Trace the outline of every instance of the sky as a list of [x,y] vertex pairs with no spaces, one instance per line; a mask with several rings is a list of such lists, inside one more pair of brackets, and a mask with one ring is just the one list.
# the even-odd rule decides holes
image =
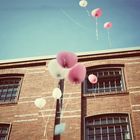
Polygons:
[[[120,48],[126,48],[140,46],[140,0],[87,0],[88,4],[86,8],[79,7],[79,0],[0,0],[0,60],[12,59],[21,58],[41,56],[54,55],[61,51],[84,52],[93,51],[97,51]],[[95,18],[87,14],[96,8],[101,8],[103,13],[102,16],[97,19],[98,26],[99,40],[96,39],[96,25]],[[111,45],[109,45],[107,29],[103,28],[104,23],[110,21],[113,25],[109,31]]]

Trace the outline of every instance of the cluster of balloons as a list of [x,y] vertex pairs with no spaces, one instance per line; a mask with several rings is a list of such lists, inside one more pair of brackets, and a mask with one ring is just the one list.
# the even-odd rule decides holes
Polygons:
[[[98,36],[98,24],[97,19],[102,16],[102,9],[100,8],[96,8],[97,9],[93,9],[91,12],[91,16],[94,17],[95,17],[96,21],[96,35],[97,41],[99,37]],[[86,8],[88,4],[89,3],[85,0],[80,0],[79,3],[79,4],[83,9],[83,7]],[[108,22],[104,23],[104,28],[106,29],[110,29],[112,27],[112,23],[111,22]],[[109,32],[108,30],[108,36],[110,42]],[[87,9],[86,10],[87,12]]]
[[[52,59],[48,64],[48,70],[52,77],[59,80],[63,79],[67,79],[66,78],[72,83],[76,84],[80,84],[85,79],[86,73],[86,69],[84,65],[80,63],[78,63],[78,58],[75,53],[64,51],[59,53],[58,53],[56,57],[56,59]],[[58,88],[54,88],[52,96],[56,99],[60,99],[61,98],[62,94],[61,90]]]
[[66,78],[72,83],[76,84],[80,84],[85,79],[86,73],[86,69],[84,65],[80,63],[78,63],[78,59],[76,55],[77,54],[75,54],[71,52],[64,51],[59,53],[58,53],[56,57],[56,59],[51,60],[48,65],[48,69],[51,75],[56,79],[66,79]]

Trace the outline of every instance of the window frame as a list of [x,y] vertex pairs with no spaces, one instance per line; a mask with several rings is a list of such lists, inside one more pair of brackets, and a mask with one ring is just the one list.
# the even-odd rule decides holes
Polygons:
[[0,100],[0,105],[10,104],[14,104],[18,102],[19,97],[22,85],[23,80],[23,76],[25,75],[22,74],[2,74],[4,75],[0,75],[0,80],[3,79],[7,79],[12,80],[13,77],[13,81],[15,79],[20,79],[18,85],[17,91],[16,92],[16,96],[14,100],[3,101],[1,102]]
[[[95,95],[93,96],[98,95],[96,96],[101,95],[106,95],[110,94],[108,95],[117,94],[128,93],[126,85],[126,83],[124,69],[124,65],[120,64],[122,65],[116,64],[111,65],[113,64],[108,65],[110,64],[106,65],[101,65],[97,66],[87,67],[87,72],[86,77],[83,83],[82,84],[82,90],[83,96],[90,96]],[[94,70],[92,71],[96,70],[94,71],[101,70],[105,70],[109,69],[107,70],[115,69],[113,70],[118,69],[120,69],[121,73],[121,77],[122,85],[123,86],[121,90],[122,91],[116,91],[112,92],[114,91],[104,92],[94,92],[91,90],[92,91],[88,91],[88,87],[87,83],[88,85],[87,79],[88,81],[88,75],[93,72],[91,71]]]
[[[96,118],[99,116],[99,117],[104,116],[107,118],[108,116],[108,119],[111,115],[111,117],[116,115],[120,117],[121,117],[121,114],[123,118],[123,116],[127,116],[128,122],[125,123],[127,124],[129,128],[130,140],[134,140],[133,132],[132,128],[131,115],[130,114],[125,112],[126,113],[112,113],[100,114],[89,116],[85,116],[84,118],[84,122],[82,123],[84,123],[83,127],[84,131],[83,130],[84,134],[84,140],[87,140],[86,131],[87,131],[86,128],[86,119],[91,118],[89,117]],[[116,126],[116,125],[119,124],[121,125],[123,123],[118,123],[115,124],[115,122],[113,126],[113,124],[113,122],[111,125],[110,124],[105,124],[107,127],[109,125],[115,127],[114,126]],[[102,124],[98,125],[102,128],[103,128],[103,125]],[[116,134],[115,131],[114,134]],[[107,134],[109,134],[108,132]]]
[[6,128],[8,128],[8,132],[6,136],[7,136],[6,140],[9,140],[12,127],[12,123],[8,123],[0,122],[0,125],[8,125],[10,126]]

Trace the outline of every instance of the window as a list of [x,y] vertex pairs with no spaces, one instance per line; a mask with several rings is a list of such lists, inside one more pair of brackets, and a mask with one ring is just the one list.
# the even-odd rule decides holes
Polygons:
[[129,120],[128,114],[107,114],[105,115],[100,115],[89,117],[88,116],[85,120],[85,138],[86,136],[85,140],[132,140],[132,136],[131,136]]
[[[124,84],[123,73],[122,68],[110,68],[112,67],[108,68],[92,69],[91,69],[87,71],[87,77],[84,83],[85,94],[86,93],[113,93],[120,92],[124,91]],[[97,76],[98,80],[99,81],[95,84],[91,84],[88,79],[88,75],[91,75],[89,74],[93,74]]]
[[6,77],[0,77],[0,104],[6,103],[10,103],[15,102],[17,101],[20,89],[21,81],[22,78],[18,76],[11,76],[13,77],[9,76],[4,76]]
[[8,140],[9,135],[11,126],[10,124],[6,124],[0,123],[0,140]]

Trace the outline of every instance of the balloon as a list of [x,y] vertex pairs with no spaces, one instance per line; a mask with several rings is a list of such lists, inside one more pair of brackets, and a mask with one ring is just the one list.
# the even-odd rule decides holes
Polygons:
[[102,10],[99,8],[95,8],[97,9],[92,10],[91,14],[92,16],[97,18],[101,16],[102,14]]
[[97,83],[97,79],[96,75],[92,74],[91,73],[88,77],[88,80],[91,81],[89,82],[93,84]]
[[52,61],[51,59],[48,65],[48,69],[50,73],[54,78],[59,79],[64,79],[66,75],[67,70],[61,67],[58,63],[56,59],[53,59]]
[[41,109],[42,108],[45,106],[46,102],[47,101],[43,98],[37,98],[34,102],[35,106]]
[[86,70],[85,66],[79,63],[78,63],[73,67],[71,68],[68,74],[68,78],[70,82],[77,84],[78,84],[84,81],[86,74]]
[[85,0],[81,0],[79,3],[80,6],[82,7],[86,7],[88,4],[89,3]]
[[104,28],[107,29],[108,29],[112,27],[112,23],[111,22],[108,22],[104,23]]
[[56,125],[55,126],[55,135],[58,135],[64,132],[66,124],[65,123],[61,123]]
[[59,88],[55,88],[53,91],[52,96],[56,99],[60,99],[62,95],[62,94],[61,90]]
[[67,52],[66,51],[58,53],[56,58],[58,63],[64,68],[70,68],[76,64],[78,60],[77,56],[73,53],[71,52]]

